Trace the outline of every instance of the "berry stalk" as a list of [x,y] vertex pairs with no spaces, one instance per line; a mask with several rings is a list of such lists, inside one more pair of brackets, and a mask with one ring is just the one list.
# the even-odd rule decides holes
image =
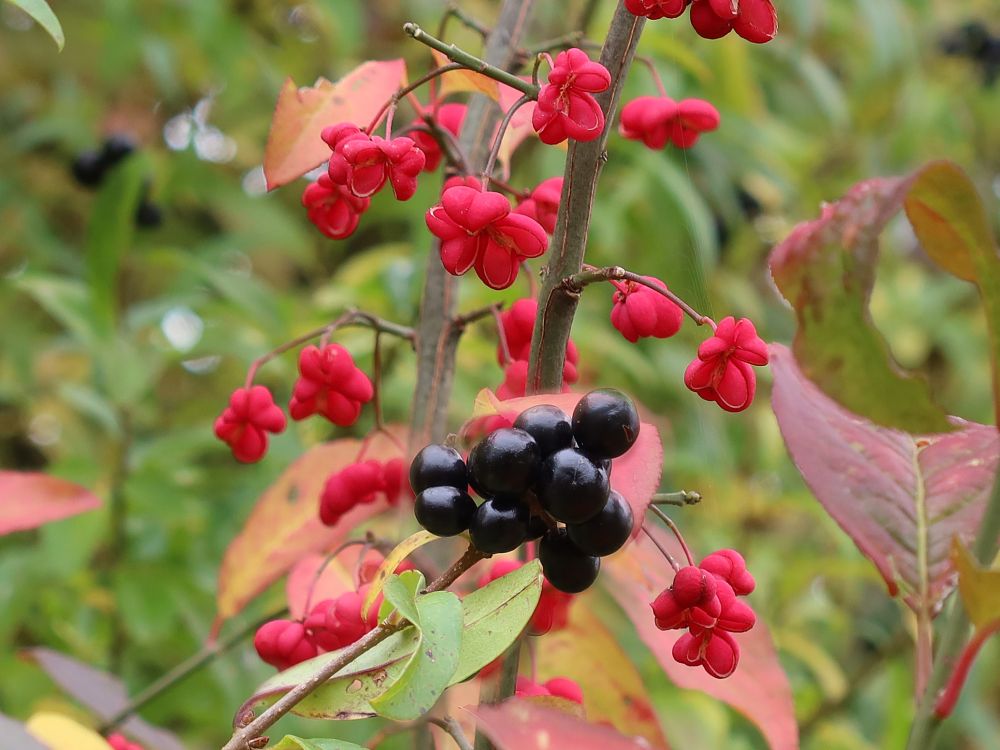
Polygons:
[[566,349],[579,296],[562,287],[562,280],[582,271],[597,182],[604,161],[607,140],[613,117],[609,116],[616,109],[645,21],[627,11],[622,3],[616,9],[603,47],[600,61],[611,74],[610,87],[595,97],[605,113],[605,128],[600,138],[587,142],[571,141],[568,149],[563,188],[555,232],[549,250],[549,259],[546,266],[532,343],[527,385],[528,393],[560,390]]

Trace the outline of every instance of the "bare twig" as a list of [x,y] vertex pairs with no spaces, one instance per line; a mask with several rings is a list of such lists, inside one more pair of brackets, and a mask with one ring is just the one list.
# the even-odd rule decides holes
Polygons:
[[681,507],[699,504],[702,499],[702,495],[696,491],[690,491],[682,490],[680,491],[654,494],[650,501],[651,505],[667,505]]

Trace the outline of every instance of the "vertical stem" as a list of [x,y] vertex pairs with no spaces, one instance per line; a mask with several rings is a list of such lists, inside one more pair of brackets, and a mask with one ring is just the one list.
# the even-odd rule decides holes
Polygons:
[[[907,750],[929,750],[933,745],[942,720],[936,715],[934,709],[939,695],[956,667],[969,633],[969,622],[959,597],[952,594],[950,608],[945,615],[938,648],[928,684],[920,701],[907,745]],[[1000,468],[997,477],[972,549],[973,556],[982,564],[987,565],[992,562],[1000,545]]]
[[[493,704],[498,703],[514,694],[519,666],[521,646],[524,639],[523,636],[517,639],[503,656],[501,671],[497,676],[488,695],[480,700],[480,704]],[[475,750],[494,750],[494,746],[484,733],[477,731],[475,739]]]
[[[116,447],[117,453],[111,481],[109,508],[109,546],[106,561],[107,584],[112,591],[116,583],[115,579],[127,555],[127,520],[128,512],[125,485],[128,475],[131,449],[133,437],[131,415],[122,409],[119,413],[122,433]],[[121,614],[117,606],[111,612],[108,658],[109,671],[115,674],[119,673],[127,639],[127,635]]]
[[619,1],[599,60],[612,73],[609,89],[596,96],[605,114],[605,130],[599,139],[584,143],[571,141],[568,151],[560,206],[555,233],[549,250],[533,337],[527,387],[529,393],[558,391],[561,386],[565,352],[580,293],[565,289],[561,283],[563,279],[581,271],[583,263],[598,178],[606,156],[605,148],[627,73],[632,62],[645,19],[632,15]]
[[[446,431],[447,408],[453,384],[457,338],[452,335],[452,319],[455,313],[457,296],[457,279],[446,272],[441,263],[435,246],[428,259],[416,339],[418,373],[411,430],[411,448],[442,439]],[[514,60],[519,42],[534,4],[535,0],[504,0],[498,19],[487,39],[484,59],[491,64],[506,70]],[[459,142],[467,158],[468,167],[475,173],[482,170],[488,157],[493,132],[502,114],[490,98],[480,95],[471,99]]]

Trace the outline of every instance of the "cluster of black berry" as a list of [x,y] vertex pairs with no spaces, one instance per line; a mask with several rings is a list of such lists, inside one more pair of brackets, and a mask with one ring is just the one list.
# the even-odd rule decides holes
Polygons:
[[[78,183],[85,187],[92,188],[99,187],[110,170],[129,156],[136,150],[136,144],[130,137],[120,134],[113,134],[107,137],[100,148],[83,152],[76,157],[72,164],[72,172]],[[146,228],[156,228],[162,224],[162,212],[159,206],[149,199],[149,184],[143,187],[143,194],[136,211],[135,221],[137,225]]]
[[[633,515],[627,500],[609,487],[612,459],[624,454],[636,441],[640,424],[635,406],[627,396],[613,389],[599,389],[584,395],[570,418],[554,405],[538,405],[519,414],[512,427],[499,429],[486,436],[471,450],[467,464],[454,448],[433,443],[420,451],[412,462],[409,475],[412,488],[416,492],[415,517],[425,529],[440,536],[452,536],[468,530],[475,548],[490,554],[512,551],[528,540],[542,538],[537,551],[547,579],[556,589],[573,594],[585,590],[596,580],[600,567],[600,557],[616,552],[632,534]],[[478,505],[469,492],[470,487],[484,500]]]

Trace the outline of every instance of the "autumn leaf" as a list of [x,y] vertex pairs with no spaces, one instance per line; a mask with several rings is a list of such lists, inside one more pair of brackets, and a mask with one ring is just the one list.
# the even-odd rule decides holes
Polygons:
[[771,366],[774,377],[772,404],[789,453],[816,498],[879,570],[893,596],[903,587],[907,604],[916,611],[933,614],[941,600],[954,589],[954,568],[948,556],[952,538],[970,539],[979,527],[1000,458],[1000,439],[994,427],[954,419],[955,432],[919,436],[877,425],[846,410],[824,394],[804,376],[790,350],[780,345],[771,345]]
[[571,748],[575,750],[651,750],[648,742],[635,738],[627,737],[608,727],[590,723],[559,710],[540,706],[526,700],[514,698],[497,705],[481,705],[465,709],[476,717],[478,725],[499,750],[559,750]]
[[600,723],[607,722],[620,731],[643,737],[654,747],[665,747],[667,743],[641,677],[615,637],[593,613],[593,596],[573,602],[567,627],[549,633],[536,653],[537,682],[541,682],[552,677],[566,677],[577,682],[583,691],[585,715],[589,720]]
[[49,711],[40,711],[30,717],[26,724],[28,732],[52,750],[108,750],[109,745],[102,736],[67,716]]
[[14,532],[31,529],[48,523],[101,507],[101,501],[85,488],[62,479],[44,474],[10,471],[0,471],[0,536]]
[[[604,560],[601,580],[632,622],[639,637],[650,650],[669,679],[681,688],[698,690],[733,707],[758,727],[772,750],[798,750],[798,733],[790,685],[778,659],[768,628],[760,619],[750,632],[733,634],[741,649],[740,663],[734,674],[723,680],[715,679],[701,669],[680,664],[672,658],[672,647],[684,630],[661,631],[656,628],[649,603],[672,582],[673,572],[656,547],[643,535],[624,551]],[[683,553],[670,535],[655,527],[650,530],[660,543],[677,558],[683,559]]]
[[[467,92],[484,94],[495,101],[499,101],[500,97],[497,81],[473,70],[462,68],[442,74],[439,78],[438,98],[442,99],[452,94]],[[444,54],[436,50],[431,50],[435,65],[440,68],[449,65],[452,61]]]
[[[659,487],[663,458],[663,448],[657,428],[649,422],[641,422],[639,436],[630,450],[622,456],[613,460],[611,475],[611,487],[626,498],[633,510],[633,534],[637,533],[651,498]],[[500,400],[490,389],[484,389],[477,395],[471,420],[461,429],[464,433],[481,419],[501,415],[516,415],[533,406],[544,404],[556,405],[569,416],[584,394],[574,393],[551,394],[504,400]]]
[[[382,497],[375,502],[357,506],[346,514],[332,527],[323,526],[318,516],[319,498],[327,478],[357,459],[362,447],[361,440],[343,439],[315,446],[300,457],[261,495],[243,528],[227,549],[220,568],[217,598],[216,632],[223,621],[238,613],[253,598],[288,571],[295,563],[306,555],[334,548],[362,523],[388,506]],[[401,457],[401,450],[393,440],[378,435],[365,450],[365,459],[388,460]]]
[[389,99],[406,81],[406,67],[403,59],[381,61],[366,61],[335,83],[321,78],[311,87],[299,88],[288,78],[280,91],[266,147],[263,166],[269,190],[285,185],[320,165],[329,158],[330,149],[320,136],[326,126],[348,121],[364,128]]

